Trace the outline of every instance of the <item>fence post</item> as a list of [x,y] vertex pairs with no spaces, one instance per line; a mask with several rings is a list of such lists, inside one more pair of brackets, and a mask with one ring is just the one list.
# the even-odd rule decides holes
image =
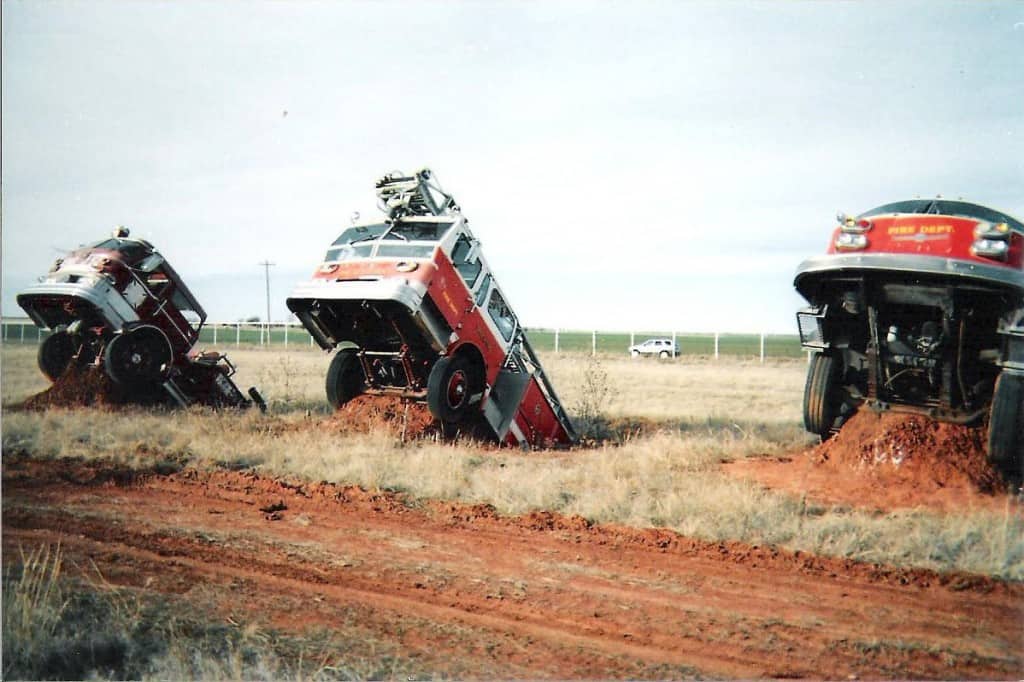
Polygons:
[[24,343],[25,330],[25,326],[24,324],[20,324],[20,343]]
[[676,341],[677,333],[678,332],[674,331],[672,333],[672,339],[673,351],[672,356],[673,358],[677,357]]
[[716,331],[714,335],[714,359],[717,360],[719,359],[719,332]]
[[596,330],[595,330],[593,331],[592,332],[592,356],[596,356]]
[[760,340],[760,362],[763,364],[765,361],[765,333],[761,331]]
[[554,331],[554,352],[557,354],[559,351],[559,330],[557,327]]
[[630,334],[630,346],[636,345],[635,344],[635,332],[631,331]]
[[37,345],[41,340],[41,329],[40,327],[36,327],[37,337],[36,342],[37,340]]
[[217,326],[218,325],[214,324],[210,326],[212,326],[213,334],[213,345],[216,346],[217,344]]
[[237,348],[240,344],[240,322],[236,322],[236,346]]

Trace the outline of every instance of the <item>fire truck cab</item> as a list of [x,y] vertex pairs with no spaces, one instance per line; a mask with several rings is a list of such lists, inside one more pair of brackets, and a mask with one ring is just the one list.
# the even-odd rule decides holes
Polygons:
[[426,402],[432,414],[444,424],[461,424],[478,412],[500,442],[530,446],[572,443],[577,437],[519,322],[454,199],[440,188],[427,168],[412,175],[390,174],[377,182],[376,189],[384,220],[350,226],[331,244],[311,280],[298,284],[286,303],[323,349],[338,349],[327,372],[325,393],[335,409],[362,392],[394,394]]
[[[248,407],[252,402],[244,397],[231,379],[235,369],[226,356],[215,352],[190,353],[198,339],[207,315],[173,267],[148,241],[131,238],[128,229],[119,226],[110,237],[80,248],[57,260],[44,277],[18,294],[17,302],[40,328],[53,330],[39,347],[38,362],[41,371],[54,382],[73,364],[99,366],[126,393],[140,399],[168,399],[180,405],[199,404]],[[249,394],[262,408],[265,404],[254,387]]]
[[970,423],[989,418],[988,458],[1011,478],[1020,479],[1024,452],[1024,224],[1007,214],[974,203],[937,198],[909,200],[883,205],[854,217],[840,214],[825,255],[810,258],[800,265],[793,284],[811,305],[797,313],[802,345],[812,352],[804,399],[804,421],[808,430],[827,438],[861,404],[875,409],[917,412],[945,422]]

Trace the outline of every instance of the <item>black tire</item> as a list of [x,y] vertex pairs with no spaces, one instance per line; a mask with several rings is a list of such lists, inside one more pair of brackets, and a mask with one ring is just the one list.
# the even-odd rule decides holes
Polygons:
[[1009,481],[1020,481],[1024,475],[1024,375],[1004,369],[997,378],[993,394],[988,437],[988,457],[991,464]]
[[169,341],[166,336],[159,328],[149,325],[144,325],[129,330],[112,338],[108,343],[104,352],[104,366],[107,374],[116,384],[129,388],[139,388],[157,386],[164,381],[173,358],[173,352]]
[[464,356],[440,358],[432,367],[427,384],[427,396],[428,408],[433,416],[445,423],[459,423],[465,420],[471,409],[473,396],[482,390],[480,373],[474,363]]
[[659,357],[663,359],[665,359],[669,357],[669,352],[664,350],[659,353]]
[[328,401],[333,408],[337,409],[358,395],[364,392],[366,384],[364,371],[357,355],[357,350],[352,348],[343,348],[336,353],[329,366],[326,378],[326,393]]
[[54,331],[40,345],[37,354],[37,364],[44,375],[52,382],[56,381],[67,369],[80,345],[73,336],[66,331]]
[[840,411],[842,401],[837,395],[838,375],[837,371],[838,365],[834,357],[816,351],[812,356],[806,380],[803,404],[803,414],[805,429],[820,436],[824,439],[831,435],[831,429]]

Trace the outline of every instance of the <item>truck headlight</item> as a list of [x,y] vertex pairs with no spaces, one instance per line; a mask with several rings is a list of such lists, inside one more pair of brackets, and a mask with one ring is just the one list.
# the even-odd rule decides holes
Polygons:
[[1007,241],[1002,239],[995,239],[982,238],[974,240],[970,250],[972,254],[976,256],[1005,261],[1007,257],[1009,249],[1009,245]]
[[834,244],[836,249],[845,251],[852,250],[862,250],[868,247],[869,242],[866,236],[862,233],[855,233],[843,231],[836,237]]

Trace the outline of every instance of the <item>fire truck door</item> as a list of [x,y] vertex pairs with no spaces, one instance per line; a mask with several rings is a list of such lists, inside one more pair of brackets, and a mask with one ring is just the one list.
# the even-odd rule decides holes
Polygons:
[[516,412],[523,399],[525,393],[531,379],[531,375],[525,372],[514,372],[507,369],[500,369],[490,393],[489,398],[484,407],[484,416],[499,439],[503,439],[507,433]]

